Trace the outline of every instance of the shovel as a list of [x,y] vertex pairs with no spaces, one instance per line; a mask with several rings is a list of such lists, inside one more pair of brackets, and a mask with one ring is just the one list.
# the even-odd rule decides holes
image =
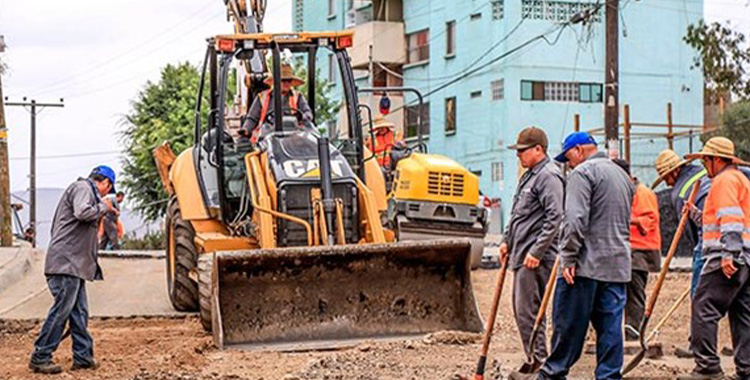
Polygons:
[[[639,337],[641,349],[636,355],[625,367],[622,372],[622,376],[633,370],[643,359],[648,349],[648,344],[645,332],[652,313],[668,271],[672,259],[677,249],[680,237],[681,237],[687,223],[689,210],[685,207],[683,209],[678,227],[674,235],[668,252],[663,264],[657,281],[650,298],[639,329]],[[699,178],[695,183],[688,199],[688,204],[693,204],[702,181]]]
[[474,378],[474,380],[483,380],[486,366],[487,355],[491,339],[497,312],[508,267],[508,255],[505,259],[501,261],[501,270],[498,275],[490,313],[485,329],[483,339],[483,343]]
[[527,358],[527,362],[523,364],[519,370],[519,372],[527,374],[534,373],[538,370],[542,363],[537,360],[534,356],[534,351],[535,343],[541,323],[544,319],[548,303],[552,296],[556,281],[559,264],[559,256],[556,256],[554,264],[549,279],[546,285],[545,290],[535,321],[529,340],[529,354]]

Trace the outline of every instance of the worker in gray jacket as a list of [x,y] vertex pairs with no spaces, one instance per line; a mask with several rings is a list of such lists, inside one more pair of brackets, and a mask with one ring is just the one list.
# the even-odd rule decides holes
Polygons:
[[[603,153],[598,152],[595,140],[587,132],[575,132],[564,140],[562,152],[555,160],[568,163],[573,169],[567,180],[563,231],[561,235],[561,259],[562,275],[557,279],[553,309],[553,332],[551,353],[537,374],[539,379],[565,379],[570,369],[580,357],[585,341],[589,323],[595,328],[597,339],[597,364],[595,372],[595,379],[620,379],[624,353],[622,328],[623,312],[626,301],[626,287],[631,278],[631,256],[629,240],[631,211],[634,187],[627,174]],[[537,376],[513,373],[510,379],[529,379]]]
[[73,342],[73,363],[72,370],[83,369],[93,369],[97,367],[93,351],[93,341],[87,329],[88,321],[88,308],[85,281],[103,280],[102,272],[97,260],[98,237],[97,228],[100,218],[113,209],[113,205],[102,200],[102,196],[114,192],[115,172],[107,166],[97,166],[87,178],[80,178],[65,190],[57,207],[52,225],[51,238],[46,257],[45,272],[48,287],[55,300],[35,342],[29,366],[32,371],[47,374],[61,373],[62,368],[52,362],[52,355],[62,340],[66,324],[68,323]]
[[558,244],[559,228],[563,218],[564,178],[559,169],[547,154],[548,141],[545,131],[535,127],[528,127],[521,131],[515,144],[508,147],[515,150],[521,166],[527,170],[520,179],[515,195],[509,223],[504,234],[504,240],[500,247],[501,258],[504,263],[509,254],[508,266],[514,272],[513,293],[514,314],[526,355],[535,361],[534,373],[547,357],[547,352],[544,321],[540,327],[538,338],[535,342],[535,347],[529,347],[530,337],[538,310],[559,249]]

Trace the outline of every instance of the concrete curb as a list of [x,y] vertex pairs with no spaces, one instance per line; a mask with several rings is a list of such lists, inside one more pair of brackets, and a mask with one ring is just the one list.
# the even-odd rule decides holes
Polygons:
[[32,259],[36,251],[32,248],[20,247],[6,248],[9,250],[15,250],[11,257],[0,264],[0,293],[19,280],[30,270]]

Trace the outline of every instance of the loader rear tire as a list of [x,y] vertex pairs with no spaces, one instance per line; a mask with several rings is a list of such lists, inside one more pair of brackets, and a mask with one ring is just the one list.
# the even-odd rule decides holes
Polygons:
[[212,254],[201,254],[198,260],[199,297],[200,319],[203,329],[207,332],[212,332],[212,312],[211,305],[212,283],[211,278],[212,274],[213,256]]
[[194,242],[195,232],[191,222],[182,219],[179,204],[175,196],[170,196],[166,218],[166,236],[167,248],[166,261],[168,293],[172,305],[178,311],[198,311],[198,286],[190,277],[190,272],[195,270],[197,263],[197,250]]

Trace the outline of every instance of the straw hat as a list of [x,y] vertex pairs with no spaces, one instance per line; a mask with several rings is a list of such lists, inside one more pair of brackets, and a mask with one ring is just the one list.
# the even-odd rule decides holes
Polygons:
[[664,149],[657,157],[655,165],[659,178],[652,184],[652,188],[655,188],[660,183],[672,172],[689,163],[691,160],[684,160],[676,153],[670,149]]
[[378,129],[382,128],[395,129],[395,125],[381,116],[374,118],[372,129]]
[[[304,80],[295,76],[291,65],[287,64],[281,64],[281,80],[291,80],[293,86],[303,85],[305,82]],[[271,72],[266,80],[266,84],[273,85],[273,76]]]
[[732,141],[724,137],[713,137],[706,142],[700,152],[686,155],[686,159],[697,159],[705,157],[719,157],[728,159],[732,161],[732,163],[746,165],[748,164],[739,159],[735,154],[735,147]]

